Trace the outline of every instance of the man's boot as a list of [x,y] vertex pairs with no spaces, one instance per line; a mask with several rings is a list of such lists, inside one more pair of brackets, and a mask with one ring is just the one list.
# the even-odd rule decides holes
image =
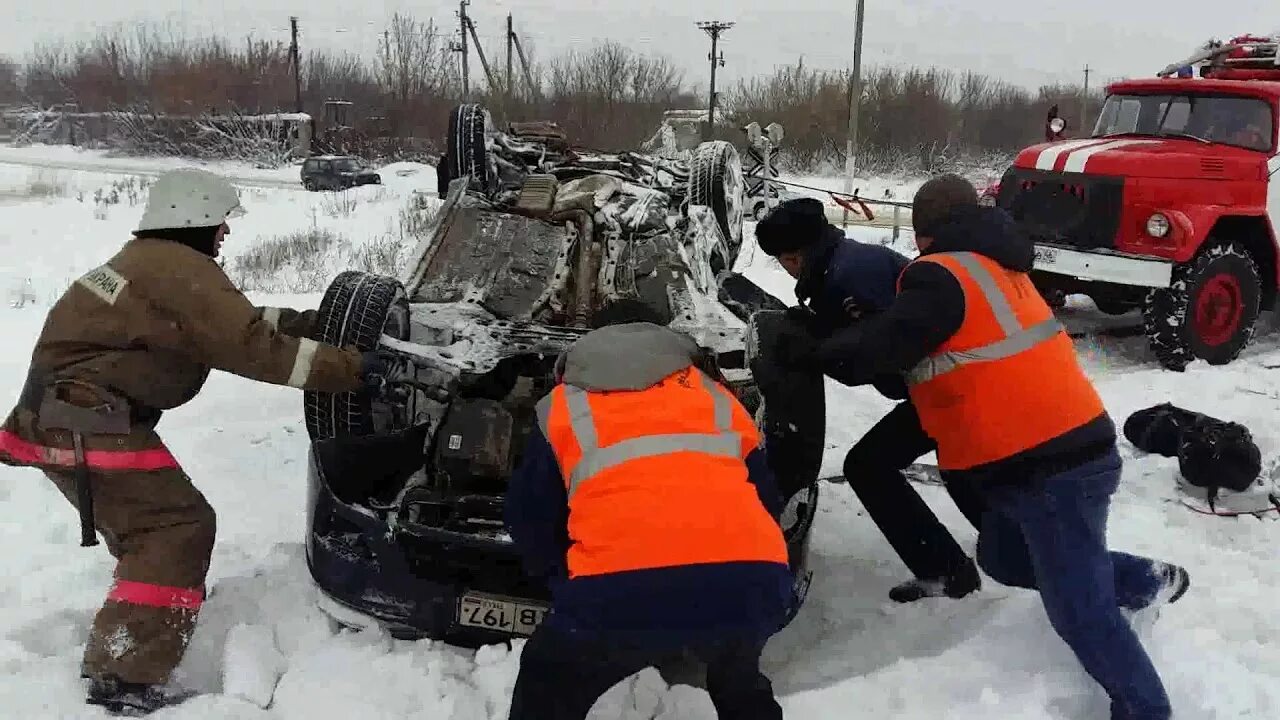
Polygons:
[[958,572],[947,578],[941,579],[914,579],[895,586],[889,593],[890,600],[900,603],[911,603],[929,597],[948,597],[957,600],[981,588],[981,580],[976,568],[972,563],[968,563]]
[[91,705],[103,706],[111,715],[130,717],[145,716],[162,708],[180,703],[197,694],[190,691],[169,691],[160,686],[124,682],[113,675],[90,679],[86,702]]

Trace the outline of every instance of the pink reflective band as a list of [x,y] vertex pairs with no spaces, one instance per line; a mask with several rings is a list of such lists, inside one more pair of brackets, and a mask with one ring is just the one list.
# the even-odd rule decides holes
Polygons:
[[[86,463],[90,468],[100,470],[121,470],[150,471],[180,468],[178,462],[165,447],[141,450],[86,450]],[[74,450],[48,447],[30,442],[9,431],[0,431],[0,453],[8,456],[21,463],[72,467],[76,465]]]
[[123,580],[117,580],[108,595],[106,600],[150,607],[197,610],[201,607],[204,597],[204,592],[202,588],[189,589]]

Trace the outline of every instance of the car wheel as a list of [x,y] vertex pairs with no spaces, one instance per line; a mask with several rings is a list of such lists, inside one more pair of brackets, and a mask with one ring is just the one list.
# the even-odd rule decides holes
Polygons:
[[1150,346],[1162,365],[1172,370],[1182,370],[1194,359],[1202,359],[1212,365],[1223,365],[1235,360],[1252,339],[1259,313],[1262,285],[1258,268],[1250,254],[1238,244],[1228,242],[1209,245],[1190,262],[1175,267],[1171,287],[1150,291],[1143,306],[1144,327]]
[[742,233],[745,199],[745,184],[740,159],[736,149],[730,142],[714,141],[698,145],[691,163],[689,185],[689,204],[709,207],[713,212],[728,247],[728,270],[733,266],[742,242]]
[[[375,350],[383,333],[400,340],[409,339],[409,311],[407,295],[401,283],[392,278],[355,271],[347,271],[338,275],[330,285],[321,302],[312,340],[341,347],[353,346],[362,351]],[[304,417],[307,430],[313,440],[345,435],[370,435],[378,430],[368,397],[358,393],[341,393],[335,394],[307,391],[304,395]]]
[[447,175],[451,180],[471,175],[480,188],[487,191],[492,186],[493,174],[487,150],[487,137],[492,125],[489,113],[481,104],[463,104],[454,108],[449,116],[446,159],[448,164]]

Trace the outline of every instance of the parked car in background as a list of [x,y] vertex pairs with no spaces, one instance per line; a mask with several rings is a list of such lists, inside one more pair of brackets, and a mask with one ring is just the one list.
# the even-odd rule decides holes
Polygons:
[[304,188],[310,191],[329,190],[341,190],[371,184],[381,184],[381,176],[357,157],[349,156],[336,156],[328,155],[306,158],[301,169],[301,180]]

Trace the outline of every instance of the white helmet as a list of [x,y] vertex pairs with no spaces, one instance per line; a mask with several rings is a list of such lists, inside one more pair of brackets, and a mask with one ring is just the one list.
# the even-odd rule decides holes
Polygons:
[[136,232],[151,230],[194,227],[213,227],[221,225],[226,219],[243,215],[244,210],[240,203],[235,187],[225,179],[213,173],[193,168],[184,168],[167,172],[160,176],[150,189],[145,210]]

